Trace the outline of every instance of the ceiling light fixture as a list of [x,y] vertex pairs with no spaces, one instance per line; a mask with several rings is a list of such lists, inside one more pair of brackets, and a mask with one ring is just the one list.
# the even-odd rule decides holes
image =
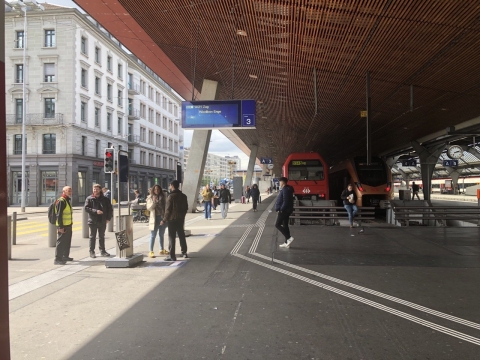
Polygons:
[[245,30],[243,30],[240,29],[236,31],[236,34],[241,36],[245,36],[246,38],[247,34]]
[[249,77],[252,79],[257,79],[258,78],[257,75],[249,74]]

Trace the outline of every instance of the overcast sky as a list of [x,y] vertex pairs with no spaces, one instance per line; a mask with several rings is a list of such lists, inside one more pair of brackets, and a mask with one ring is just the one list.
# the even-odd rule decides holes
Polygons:
[[[248,163],[248,157],[241,151],[229,140],[222,134],[219,131],[215,130],[212,133],[211,142],[209,148],[209,152],[223,156],[229,155],[232,156],[236,155],[240,157],[242,161],[242,168],[246,168]],[[52,0],[46,1],[40,0],[39,3],[47,2],[47,3],[59,5],[63,6],[74,7],[81,9],[71,0]],[[184,136],[184,147],[190,147],[193,131],[189,130],[186,130]]]

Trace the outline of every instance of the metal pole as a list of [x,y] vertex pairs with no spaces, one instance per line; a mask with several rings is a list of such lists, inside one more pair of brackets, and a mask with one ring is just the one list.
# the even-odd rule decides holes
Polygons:
[[89,238],[89,233],[88,218],[88,214],[84,208],[82,212],[82,238]]
[[371,165],[371,134],[370,129],[371,111],[371,107],[370,86],[370,73],[371,72],[367,71],[366,76],[366,109],[367,113],[366,122],[366,131],[367,145],[366,143],[367,151],[367,165]]
[[[113,208],[114,194],[115,194],[113,178],[113,173],[111,173],[111,180],[110,185],[111,189],[111,198],[112,210]],[[114,213],[112,217],[112,218],[108,224],[107,227],[108,232],[113,232],[114,220]]]
[[22,112],[22,162],[21,166],[22,178],[21,201],[21,212],[24,213],[26,204],[26,183],[25,179],[26,157],[26,95],[25,97],[26,91],[26,57],[27,35],[27,8],[26,6],[22,8],[24,12],[24,25],[23,48],[23,56],[22,75],[23,89]]
[[[122,230],[121,219],[121,207],[120,202],[121,198],[120,183],[120,178],[119,174],[118,172],[117,178],[118,193],[117,198],[118,196],[118,216],[117,227],[117,231],[121,231]],[[118,158],[117,169],[117,173],[118,171],[119,172],[120,163]]]
[[16,245],[16,230],[17,216],[17,212],[13,212],[12,219],[12,244],[15,245]]
[[412,83],[410,86],[410,111],[413,112],[414,108],[414,87]]
[[49,223],[48,228],[49,232],[47,233],[49,234],[48,236],[49,242],[48,240],[49,246],[50,247],[54,247],[56,246],[57,236],[57,229],[55,224],[53,224]]
[[8,260],[11,260],[11,223],[11,216],[7,216],[7,231],[8,255]]

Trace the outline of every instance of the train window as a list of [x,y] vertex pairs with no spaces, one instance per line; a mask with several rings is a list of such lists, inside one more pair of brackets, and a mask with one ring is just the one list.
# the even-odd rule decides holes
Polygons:
[[385,165],[381,159],[377,158],[372,158],[370,165],[367,165],[366,160],[367,159],[357,158],[356,157],[355,162],[359,182],[366,185],[373,186],[379,186],[387,183],[387,171]]
[[299,181],[300,180],[324,180],[324,169],[322,163],[318,160],[292,160],[289,165],[288,170],[288,176],[289,180]]

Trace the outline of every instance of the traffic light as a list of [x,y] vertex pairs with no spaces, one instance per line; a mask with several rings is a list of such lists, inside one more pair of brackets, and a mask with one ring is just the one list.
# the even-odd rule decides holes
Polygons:
[[105,150],[104,167],[104,171],[106,174],[109,173],[114,173],[114,149],[112,148],[106,148]]

